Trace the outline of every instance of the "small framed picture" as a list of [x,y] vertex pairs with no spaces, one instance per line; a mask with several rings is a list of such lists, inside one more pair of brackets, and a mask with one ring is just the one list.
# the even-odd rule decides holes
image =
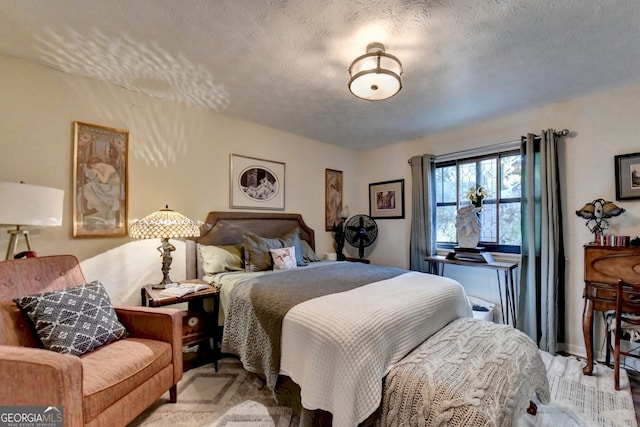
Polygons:
[[615,168],[616,190],[616,200],[623,200],[640,199],[640,153],[633,153],[631,154],[620,155],[614,156]]
[[285,210],[285,163],[231,154],[230,163],[230,208],[243,208],[273,210]]
[[370,217],[378,219],[400,219],[405,217],[404,196],[404,179],[380,182],[369,184]]
[[343,207],[343,172],[341,171],[330,169],[325,169],[325,231],[332,231],[334,226],[340,224],[342,221],[341,214]]
[[74,121],[73,134],[74,153],[73,186],[73,237],[78,238],[103,237],[119,237],[126,236],[128,232],[128,131]]

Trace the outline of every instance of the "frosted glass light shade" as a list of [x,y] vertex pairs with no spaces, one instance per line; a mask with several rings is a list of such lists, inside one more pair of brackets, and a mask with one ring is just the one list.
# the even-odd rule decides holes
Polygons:
[[0,182],[0,224],[11,225],[52,226],[62,226],[63,210],[64,190],[46,187],[19,183]]
[[399,92],[402,87],[401,76],[403,72],[402,66],[399,60],[395,56],[385,53],[385,49],[383,45],[379,43],[370,43],[367,49],[367,53],[355,59],[349,68],[349,72],[351,77],[348,85],[351,92],[357,97],[368,100],[381,100],[389,98]]

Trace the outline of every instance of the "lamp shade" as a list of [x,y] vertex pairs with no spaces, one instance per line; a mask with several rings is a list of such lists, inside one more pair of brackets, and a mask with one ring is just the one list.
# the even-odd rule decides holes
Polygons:
[[139,239],[154,238],[185,238],[198,237],[200,234],[200,229],[193,221],[181,214],[172,210],[168,208],[157,211],[149,215],[134,223],[130,228],[129,234],[133,238]]
[[381,100],[389,98],[399,92],[402,87],[401,76],[403,69],[401,63],[396,57],[385,52],[384,44],[376,43],[370,43],[367,48],[367,53],[355,59],[349,68],[349,72],[351,77],[348,86],[351,92],[357,97],[368,100]]
[[62,226],[64,190],[21,183],[0,182],[0,224],[11,225],[52,226]]

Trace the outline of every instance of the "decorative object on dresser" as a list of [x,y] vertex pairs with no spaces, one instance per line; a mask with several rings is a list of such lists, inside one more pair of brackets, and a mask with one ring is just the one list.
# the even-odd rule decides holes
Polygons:
[[404,179],[373,183],[369,184],[369,206],[370,204],[369,214],[372,218],[379,219],[401,219],[405,217],[404,186]]
[[276,210],[285,210],[285,163],[266,160],[234,154],[230,154],[230,208],[242,208]]
[[179,213],[169,209],[167,204],[166,209],[162,209],[151,214],[138,221],[131,226],[130,236],[137,239],[160,238],[162,243],[157,249],[161,253],[162,259],[162,267],[163,279],[157,284],[152,285],[154,289],[164,289],[167,284],[173,283],[169,276],[169,272],[172,261],[171,252],[175,250],[175,246],[169,243],[169,239],[191,238],[200,236],[200,229],[193,221]]
[[616,185],[616,200],[623,200],[640,199],[640,153],[632,153],[629,154],[614,156]]
[[[605,313],[611,310],[616,310],[618,287],[620,279],[630,284],[640,282],[640,267],[637,262],[640,258],[640,247],[607,247],[595,245],[584,245],[584,279],[585,285],[583,293],[584,300],[583,321],[583,332],[587,357],[587,363],[583,370],[585,375],[591,375],[593,371],[593,318],[594,310]],[[637,295],[625,296],[622,302],[622,312],[626,314],[640,315],[640,305],[631,303],[633,299],[637,299]],[[607,350],[611,347],[608,335],[607,340]],[[607,352],[607,364],[609,361],[609,352]]]
[[345,223],[345,240],[351,245],[358,248],[359,260],[364,262],[364,248],[373,244],[377,238],[378,228],[374,219],[366,215],[360,214],[352,217]]
[[576,215],[587,220],[586,225],[590,232],[594,233],[594,242],[599,243],[602,236],[609,226],[608,219],[621,215],[625,210],[625,209],[618,207],[615,203],[599,198],[585,204],[580,210],[576,211]]
[[359,98],[372,101],[388,99],[400,91],[402,87],[401,76],[403,72],[402,64],[396,57],[385,52],[385,48],[383,44],[378,42],[373,42],[368,45],[365,54],[360,56],[354,60],[349,68],[350,78],[348,86],[352,94]]
[[15,229],[6,231],[10,234],[5,260],[13,259],[18,243],[18,239],[20,235],[24,237],[28,251],[32,251],[28,230],[22,229],[22,226],[62,226],[64,190],[21,183],[0,182],[0,219],[0,224],[15,225]]
[[127,235],[128,219],[128,131],[74,121],[74,159],[73,182],[73,237],[119,237]]

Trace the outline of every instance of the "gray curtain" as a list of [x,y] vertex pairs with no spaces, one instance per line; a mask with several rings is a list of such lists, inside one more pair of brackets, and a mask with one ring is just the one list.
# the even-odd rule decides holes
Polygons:
[[522,257],[520,280],[519,309],[517,327],[533,339],[542,350],[555,354],[558,341],[563,339],[564,329],[564,293],[565,263],[560,196],[559,172],[557,154],[558,137],[554,130],[546,130],[538,137],[532,134],[522,137],[522,201],[521,205]]
[[435,214],[436,210],[434,185],[435,179],[435,164],[433,155],[426,154],[421,156],[415,156],[411,158],[412,196],[412,213],[410,243],[410,270],[430,272],[430,264],[424,260],[425,256],[430,256],[436,253],[435,244]]

